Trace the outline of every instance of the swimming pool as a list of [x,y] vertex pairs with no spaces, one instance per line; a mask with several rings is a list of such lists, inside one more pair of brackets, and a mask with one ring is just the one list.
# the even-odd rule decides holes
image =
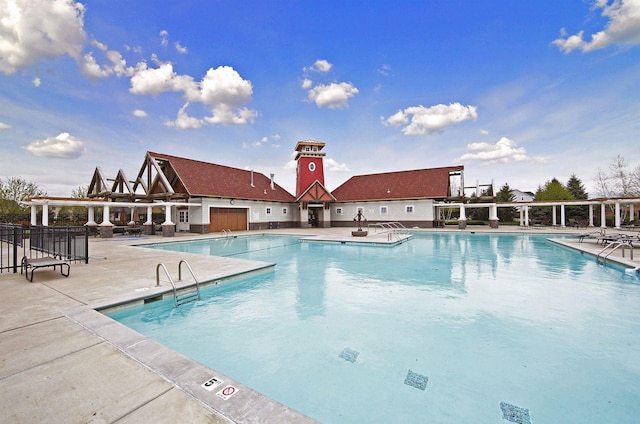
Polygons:
[[[319,243],[299,243],[293,238],[281,238],[254,238],[255,243],[264,243],[262,248],[239,254],[229,239],[226,251],[243,258],[277,263],[275,270],[203,289],[203,300],[174,309],[172,299],[112,312],[109,316],[162,343],[320,421],[329,423],[448,422],[515,422],[553,422],[610,423],[634,422],[640,410],[640,285],[636,276],[626,275],[622,269],[597,266],[594,259],[548,242],[544,236],[530,235],[429,233],[392,248]],[[209,252],[220,253],[216,248],[208,247]]]

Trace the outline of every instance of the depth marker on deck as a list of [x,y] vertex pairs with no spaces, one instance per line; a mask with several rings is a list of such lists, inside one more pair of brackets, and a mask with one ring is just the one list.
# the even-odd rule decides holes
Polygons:
[[217,387],[221,385],[222,385],[223,381],[215,377],[212,377],[201,385],[204,389],[208,391],[212,391]]

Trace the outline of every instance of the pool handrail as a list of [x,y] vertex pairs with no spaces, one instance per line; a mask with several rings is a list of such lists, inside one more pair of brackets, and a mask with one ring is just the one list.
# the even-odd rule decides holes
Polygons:
[[178,270],[178,281],[182,281],[181,274],[181,267],[183,263],[186,265],[195,281],[195,286],[196,290],[188,293],[180,297],[176,286],[164,263],[159,263],[156,267],[156,287],[160,286],[159,273],[160,268],[163,269],[173,289],[174,301],[174,307],[197,300],[200,300],[200,291],[199,282],[188,262],[183,259],[179,261]]

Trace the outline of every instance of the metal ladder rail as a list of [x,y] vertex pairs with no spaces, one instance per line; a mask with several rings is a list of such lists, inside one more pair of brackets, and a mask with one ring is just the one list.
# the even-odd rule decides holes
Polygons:
[[232,237],[232,233],[230,229],[223,229],[222,232],[222,236],[226,238],[231,237]]
[[166,267],[163,263],[159,263],[156,267],[156,286],[160,286],[159,273],[161,267],[164,271],[173,289],[174,299],[174,307],[178,307],[177,300],[177,290],[175,284]]
[[174,307],[176,307],[196,300],[200,300],[200,295],[199,282],[190,266],[186,260],[181,260],[178,267],[179,281],[181,281],[181,265],[184,261],[195,281],[196,290],[187,292],[187,293],[180,295],[177,287],[166,267],[163,263],[159,263],[156,267],[156,286],[160,286],[160,268],[163,269],[173,289],[174,303]]
[[[602,259],[602,264],[605,264],[607,259],[613,252],[619,248],[622,248],[622,256],[624,259],[624,251],[625,247],[628,247],[630,251],[630,259],[633,260],[633,247],[629,241],[623,240],[625,241],[615,241],[611,243],[605,247],[597,254],[596,258],[596,262],[600,264],[600,259]],[[606,255],[602,256],[605,252],[606,252]]]
[[407,234],[411,232],[401,223],[399,222],[393,222],[388,224],[394,228],[394,230],[395,230],[401,234]]
[[178,281],[182,281],[182,274],[181,270],[182,264],[185,264],[195,282],[195,288],[196,288],[195,292],[195,296],[193,294],[194,292],[190,292],[189,294],[184,296],[184,298],[191,297],[195,297],[193,300],[201,300],[200,292],[200,288],[199,281],[191,267],[189,263],[185,259],[181,259],[178,265]]

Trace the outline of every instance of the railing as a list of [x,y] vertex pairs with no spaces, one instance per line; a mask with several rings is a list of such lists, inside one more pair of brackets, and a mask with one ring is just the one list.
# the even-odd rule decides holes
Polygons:
[[388,240],[390,241],[394,238],[399,241],[402,239],[401,236],[402,235],[410,234],[410,232],[402,223],[398,222],[382,222],[376,223],[368,224],[368,230],[373,229],[375,233],[385,234],[386,232],[388,235]]
[[230,229],[223,229],[222,232],[223,237],[227,238],[228,237],[232,237],[232,233]]
[[47,256],[52,256],[74,262],[83,261],[87,264],[89,259],[88,248],[88,227],[31,226],[27,228],[17,224],[0,224],[0,272],[11,270],[16,274],[23,258],[28,255],[30,259]]
[[182,280],[181,270],[182,264],[185,264],[195,281],[195,290],[189,290],[189,288],[184,288],[178,289],[166,267],[163,263],[159,263],[156,267],[156,286],[160,286],[160,269],[163,269],[173,289],[174,301],[174,308],[193,301],[200,300],[200,293],[199,282],[192,269],[186,260],[182,259],[178,265],[178,281]]
[[596,255],[596,260],[598,264],[602,258],[602,264],[605,264],[608,257],[615,251],[620,248],[622,249],[622,256],[624,259],[624,249],[629,247],[630,255],[630,259],[633,260],[633,247],[630,240],[622,239],[624,240],[616,241],[612,242],[607,245]]

